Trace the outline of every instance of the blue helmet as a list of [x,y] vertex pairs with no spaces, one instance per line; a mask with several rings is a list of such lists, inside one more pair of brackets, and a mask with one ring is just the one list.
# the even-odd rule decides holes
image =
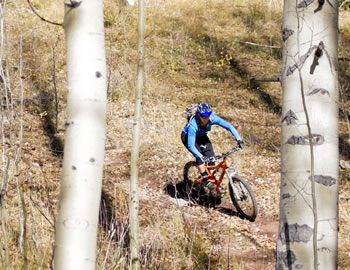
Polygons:
[[201,102],[198,106],[198,112],[200,115],[201,116],[206,117],[211,115],[212,111],[212,110],[210,105],[204,102]]

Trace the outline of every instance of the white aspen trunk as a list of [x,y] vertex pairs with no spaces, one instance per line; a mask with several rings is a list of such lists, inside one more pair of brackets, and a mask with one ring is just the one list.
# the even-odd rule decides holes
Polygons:
[[105,127],[106,109],[106,70],[103,15],[103,0],[90,0],[70,1],[66,0],[64,25],[67,51],[67,65],[68,87],[66,132],[63,165],[63,175],[59,203],[54,252],[54,268],[60,270],[95,269],[96,251],[96,242],[104,158]]
[[329,270],[337,268],[338,193],[338,80],[337,67],[338,29],[338,2],[334,0],[305,0],[301,1],[284,0],[282,33],[283,37],[282,83],[283,93],[281,149],[281,176],[280,217],[279,235],[277,244],[276,269],[322,269]]
[[140,139],[141,122],[142,96],[144,65],[144,0],[139,0],[138,29],[138,49],[137,72],[137,87],[135,95],[135,113],[134,117],[135,119],[133,133],[133,141],[131,153],[130,184],[130,254],[130,269],[140,269],[139,250],[139,221],[138,217],[139,203],[138,180],[138,163]]

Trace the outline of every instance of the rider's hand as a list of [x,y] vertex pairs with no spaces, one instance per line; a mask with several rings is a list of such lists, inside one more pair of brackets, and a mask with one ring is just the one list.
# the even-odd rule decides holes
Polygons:
[[243,140],[239,140],[238,139],[237,144],[241,149],[243,149],[244,143],[244,141]]
[[200,158],[203,163],[208,163],[209,162],[209,158],[205,156],[201,156]]

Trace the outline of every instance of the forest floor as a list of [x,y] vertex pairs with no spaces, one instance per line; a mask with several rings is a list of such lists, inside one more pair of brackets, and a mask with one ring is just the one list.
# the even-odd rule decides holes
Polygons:
[[[144,269],[274,269],[279,222],[280,142],[280,123],[282,103],[282,90],[279,82],[256,82],[253,77],[269,78],[278,76],[281,69],[281,47],[282,1],[177,0],[171,1],[149,0],[146,6],[145,74],[143,96],[143,110],[139,170],[141,260]],[[65,128],[67,87],[64,29],[41,21],[32,12],[26,0],[10,1],[7,12],[9,57],[14,112],[3,111],[2,166],[8,172],[7,194],[1,198],[1,206],[0,269],[5,264],[11,269],[23,269],[26,262],[29,269],[47,269],[51,266],[55,231],[54,227],[60,189]],[[134,109],[134,93],[136,86],[137,7],[125,7],[117,1],[106,1],[104,14],[108,75],[108,100],[105,162],[98,238],[97,269],[128,269],[128,212],[130,169],[130,155]],[[185,164],[193,159],[180,140],[181,131],[186,123],[184,112],[187,104],[205,101],[212,105],[214,112],[235,126],[245,142],[244,150],[231,155],[240,175],[249,182],[258,202],[258,216],[254,222],[247,221],[231,210],[232,205],[227,191],[221,204],[214,208],[191,204],[187,200],[174,198],[170,190],[183,181],[183,169]],[[350,233],[350,171],[339,169],[339,269],[350,269],[350,244],[347,240]],[[339,61],[339,73],[344,92],[339,121],[340,159],[350,160],[350,148],[345,139],[348,132],[346,117],[350,110],[348,61]],[[46,18],[58,22],[63,20],[62,0],[32,0],[35,9]],[[217,154],[227,151],[236,144],[231,135],[222,128],[214,127],[209,135]],[[343,9],[340,14],[340,29],[339,34],[340,56],[348,57],[350,45],[349,11]],[[23,115],[20,110],[20,94],[24,94]]]

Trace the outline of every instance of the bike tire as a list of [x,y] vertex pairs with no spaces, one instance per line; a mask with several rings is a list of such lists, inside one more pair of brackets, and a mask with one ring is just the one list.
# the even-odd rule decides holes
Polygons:
[[209,207],[214,207],[217,205],[221,204],[221,198],[217,197],[218,196],[213,196],[200,184],[195,184],[196,180],[200,178],[200,174],[197,166],[195,162],[193,161],[192,161],[185,163],[183,175],[184,177],[185,191],[189,200],[196,203],[201,205],[205,205]]
[[185,191],[187,195],[189,200],[193,201],[198,203],[200,199],[200,191],[193,185],[200,175],[195,162],[194,161],[190,161],[185,164],[183,174],[184,177]]
[[[231,176],[231,178],[232,182],[240,197],[237,197],[232,188],[231,183],[229,183],[229,193],[233,204],[239,213],[242,217],[247,219],[250,221],[255,221],[256,218],[258,213],[258,209],[256,200],[252,190],[249,184],[239,176]],[[246,196],[247,197],[241,196],[243,191]]]

